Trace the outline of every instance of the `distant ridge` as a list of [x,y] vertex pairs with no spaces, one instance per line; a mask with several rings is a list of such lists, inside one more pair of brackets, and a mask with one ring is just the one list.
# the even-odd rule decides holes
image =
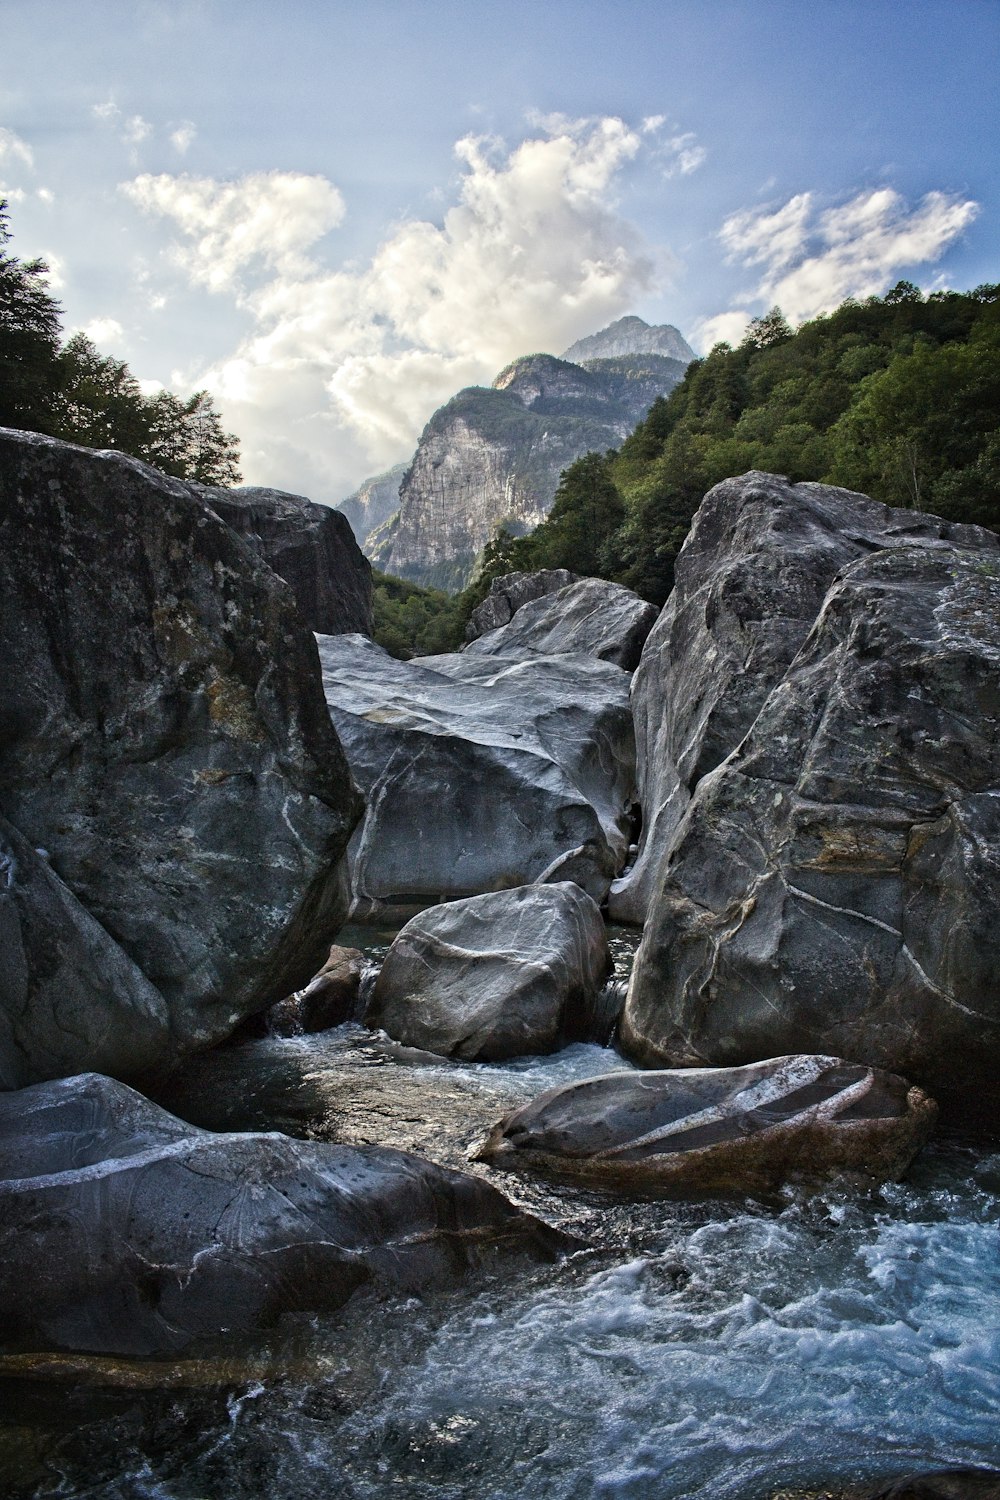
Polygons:
[[696,358],[695,354],[677,328],[672,325],[651,326],[638,316],[630,315],[616,321],[603,330],[579,340],[564,352],[562,359],[579,364],[587,360],[647,354],[660,354],[686,363]]

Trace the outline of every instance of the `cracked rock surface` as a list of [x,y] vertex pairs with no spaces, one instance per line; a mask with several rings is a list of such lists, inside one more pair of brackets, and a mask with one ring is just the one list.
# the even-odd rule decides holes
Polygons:
[[592,577],[570,583],[558,591],[523,603],[509,621],[479,636],[465,647],[466,654],[506,655],[579,653],[610,662],[628,672],[635,671],[644,643],[657,618],[657,609],[624,586]]
[[675,1070],[609,1074],[550,1091],[506,1117],[492,1131],[477,1155],[494,1166],[573,1178],[592,1186],[626,1192],[687,1196],[714,1193],[772,1192],[789,1182],[821,1183],[837,1173],[854,1173],[878,1180],[899,1177],[932,1130],[937,1110],[927,1095],[897,1076],[827,1056],[787,1056],[740,1068]]
[[[1000,548],[997,537],[967,527],[939,537],[919,515],[897,545],[890,536],[838,572],[800,649],[763,702],[743,739],[714,771],[702,776],[673,839],[666,842],[623,1018],[622,1037],[631,1055],[649,1063],[738,1065],[776,1052],[825,1052],[901,1072],[963,1112],[994,1107],[1000,1074],[1000,951],[996,916],[1000,879]],[[844,529],[854,497],[840,491]]]
[[181,1349],[194,1339],[266,1329],[285,1313],[319,1312],[339,1307],[360,1286],[410,1294],[444,1282],[498,1248],[548,1256],[562,1238],[517,1208],[486,1182],[389,1148],[336,1146],[293,1140],[278,1134],[214,1134],[183,1123],[126,1086],[93,1073],[0,1095],[0,1288],[6,1344],[145,1356]]
[[[0,1073],[13,1082],[99,1066],[132,1076],[158,1056],[163,1062],[228,1034],[237,1020],[309,980],[343,918],[347,896],[342,855],[360,804],[323,700],[315,646],[283,582],[217,517],[198,490],[123,455],[79,448],[37,435],[4,431],[0,433],[0,640],[11,663],[0,705],[0,811],[49,869],[46,875],[25,854],[1,899],[27,965],[7,965],[11,1019],[0,1030]],[[58,1007],[53,1002],[62,938],[72,927],[76,953],[98,954],[88,979],[70,978]]]

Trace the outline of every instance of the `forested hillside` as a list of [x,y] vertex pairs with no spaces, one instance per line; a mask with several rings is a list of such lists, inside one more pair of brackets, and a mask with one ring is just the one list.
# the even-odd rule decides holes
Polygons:
[[61,308],[48,291],[48,268],[42,259],[23,261],[6,251],[11,238],[5,200],[0,198],[0,425],[43,433],[93,448],[114,448],[144,460],[169,475],[223,486],[239,483],[239,443],[233,435],[224,432],[210,395],[201,390],[185,400],[164,389],[146,397],[126,362],[103,355],[82,332],[62,342]]

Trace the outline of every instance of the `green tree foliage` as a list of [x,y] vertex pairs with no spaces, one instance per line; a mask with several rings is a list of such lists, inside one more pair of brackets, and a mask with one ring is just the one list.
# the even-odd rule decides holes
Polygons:
[[6,199],[0,199],[0,425],[45,432],[51,419],[54,368],[59,345],[61,308],[49,293],[47,285],[48,266],[40,259],[22,261],[5,250],[11,239]]
[[165,390],[146,398],[126,362],[103,355],[83,333],[76,334],[60,349],[60,309],[46,288],[47,265],[39,260],[23,262],[5,252],[10,239],[5,200],[0,200],[0,424],[44,433],[89,447],[118,449],[143,460],[173,476],[225,487],[239,482],[239,440],[224,430],[210,395],[203,390],[184,400]]
[[461,596],[452,597],[439,590],[426,588],[375,571],[373,578],[374,640],[393,656],[405,660],[417,656],[432,655],[455,650],[462,643],[465,622],[460,609]]

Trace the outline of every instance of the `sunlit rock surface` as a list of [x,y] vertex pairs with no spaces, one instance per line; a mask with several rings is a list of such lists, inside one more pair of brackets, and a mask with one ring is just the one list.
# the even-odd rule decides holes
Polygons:
[[589,1040],[585,1027],[610,966],[606,932],[598,905],[573,883],[521,887],[432,907],[410,920],[392,943],[381,968],[366,1019],[406,1045],[469,1060],[489,1060],[550,1052],[571,1039]]
[[216,513],[291,587],[302,617],[311,630],[327,633],[354,632],[372,634],[372,590],[371,567],[357,543],[349,521],[340,512],[297,495],[273,489],[247,486],[230,489],[206,487],[201,491]]
[[815,484],[790,484],[780,476],[755,472],[718,484],[705,498],[676,564],[674,590],[646,642],[632,688],[637,746],[637,776],[644,821],[637,862],[613,887],[609,908],[614,919],[642,924],[666,856],[698,782],[738,745],[809,634],[828,590],[841,570],[873,552],[900,547],[952,544],[997,555],[1000,539],[991,532],[911,511],[894,510],[857,493]]
[[[736,749],[712,774],[703,776],[660,870],[621,1026],[626,1048],[647,1063],[740,1064],[781,1051],[823,1051],[903,1072],[953,1107],[991,1112],[1000,1093],[1000,951],[996,916],[1000,883],[1000,542],[975,528],[951,528],[903,513],[915,530],[845,566],[829,589],[814,627]],[[951,541],[926,535],[936,525]]]
[[[15,978],[3,1073],[19,1079],[49,1070],[120,1066],[130,1074],[149,1063],[151,1046],[166,1060],[226,1034],[240,1017],[306,982],[322,961],[346,909],[344,849],[360,805],[323,700],[314,642],[283,584],[207,505],[198,490],[120,454],[95,452],[32,434],[0,432],[0,638],[9,664],[0,706],[0,810],[105,934],[103,966],[90,972],[92,985],[120,976],[103,999],[100,1016],[79,1018],[80,985],[71,986],[59,1007],[33,959],[34,984]],[[27,911],[36,894],[51,912],[52,884],[40,876],[18,887],[22,932],[48,918]],[[157,1043],[148,1029],[158,1007],[143,979],[163,1000]],[[130,1067],[128,1029],[135,1025],[135,1053]],[[107,1043],[115,1026],[123,1032],[110,1051]]]
[[528,602],[556,592],[577,580],[577,575],[566,569],[542,569],[531,573],[517,572],[500,576],[492,581],[489,593],[472,612],[466,626],[466,640],[470,642],[487,633],[509,624],[516,612]]
[[398,661],[360,636],[318,637],[327,704],[367,807],[365,818],[349,845],[354,915],[364,920],[382,914],[408,916],[421,906],[546,879],[574,881],[600,901],[628,851],[628,811],[634,787],[634,751],[626,672],[583,655],[500,660],[465,653]]
[[361,1285],[413,1294],[477,1264],[491,1248],[547,1253],[559,1239],[483,1181],[390,1149],[341,1147],[293,1140],[278,1134],[214,1135],[185,1124],[123,1085],[91,1073],[0,1096],[0,1289],[5,1343],[108,1353],[154,1354],[182,1348],[196,1338],[250,1332],[269,1326],[287,1312],[324,1312],[340,1306]]
[[644,643],[657,618],[657,608],[623,586],[598,578],[586,578],[571,583],[557,592],[522,604],[508,623],[485,633],[465,647],[465,653],[497,656],[535,654],[583,654],[611,663],[631,673],[636,668]]
[[675,1070],[611,1074],[547,1092],[499,1122],[477,1154],[494,1166],[573,1177],[593,1186],[630,1193],[650,1192],[677,1195],[767,1192],[793,1182],[821,1183],[838,1173],[855,1173],[878,1180],[899,1177],[930,1132],[937,1112],[933,1101],[900,1077],[823,1056],[779,1057],[744,1068]]

